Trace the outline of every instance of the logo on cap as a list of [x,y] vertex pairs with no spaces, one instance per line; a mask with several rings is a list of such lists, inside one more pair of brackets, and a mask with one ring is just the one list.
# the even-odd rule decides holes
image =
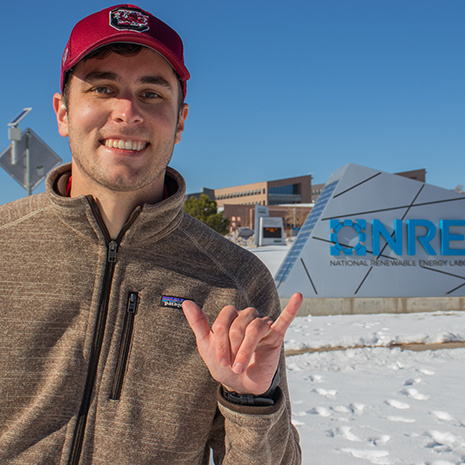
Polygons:
[[150,29],[149,22],[149,16],[141,11],[135,9],[125,8],[118,8],[110,12],[110,26],[118,30],[126,30],[140,32],[144,32]]

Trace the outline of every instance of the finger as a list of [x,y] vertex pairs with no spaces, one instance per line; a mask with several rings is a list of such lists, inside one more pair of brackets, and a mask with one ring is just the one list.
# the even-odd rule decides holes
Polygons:
[[207,320],[201,309],[197,304],[192,301],[187,300],[182,303],[182,307],[187,320],[190,326],[194,333],[200,350],[201,346],[205,346],[208,345],[211,334],[210,328]]
[[246,329],[251,322],[256,318],[260,316],[259,312],[254,308],[250,307],[245,309],[238,312],[238,316],[232,323],[229,332],[229,337],[232,359],[234,360],[236,354],[243,341],[245,335]]
[[218,362],[221,366],[225,367],[230,365],[232,356],[231,353],[230,339],[229,337],[231,326],[238,315],[238,311],[234,306],[230,305],[225,307],[224,307],[218,315],[212,327],[212,331],[214,335],[216,354]]
[[272,320],[266,317],[257,317],[246,326],[245,335],[241,344],[237,351],[232,368],[235,373],[240,374],[246,370],[261,340],[267,336],[273,323]]
[[296,316],[301,306],[303,299],[302,293],[294,293],[291,297],[287,305],[278,318],[274,323],[272,327],[275,332],[279,333],[283,337],[288,328]]

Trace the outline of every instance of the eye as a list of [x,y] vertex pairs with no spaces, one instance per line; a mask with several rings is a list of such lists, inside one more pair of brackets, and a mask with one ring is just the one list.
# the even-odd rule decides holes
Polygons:
[[110,87],[106,85],[94,85],[96,86],[91,86],[87,89],[87,93],[96,94],[94,95],[105,97],[109,96],[113,94],[114,94],[114,90]]
[[100,87],[95,87],[93,90],[95,93],[104,95],[111,94],[112,92],[112,90],[108,87],[102,86],[98,86]]
[[145,91],[140,94],[142,98],[147,99],[154,99],[161,98],[160,94],[154,91]]

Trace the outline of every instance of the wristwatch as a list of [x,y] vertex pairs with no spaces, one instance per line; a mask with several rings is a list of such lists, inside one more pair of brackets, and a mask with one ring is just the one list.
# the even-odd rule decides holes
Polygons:
[[273,396],[280,381],[279,366],[273,378],[270,388],[264,393],[260,395],[246,394],[240,394],[236,392],[227,390],[223,385],[222,390],[224,398],[228,401],[232,403],[240,405],[253,406],[273,406],[275,402]]

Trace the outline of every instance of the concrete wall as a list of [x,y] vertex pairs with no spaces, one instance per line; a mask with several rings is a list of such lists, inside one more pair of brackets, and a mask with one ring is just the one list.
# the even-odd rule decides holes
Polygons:
[[[364,314],[389,313],[406,313],[448,311],[465,311],[465,297],[418,297],[414,298],[309,298],[305,299],[297,316],[306,316],[310,315],[314,316],[335,315]],[[285,307],[289,299],[281,299],[281,308]]]

